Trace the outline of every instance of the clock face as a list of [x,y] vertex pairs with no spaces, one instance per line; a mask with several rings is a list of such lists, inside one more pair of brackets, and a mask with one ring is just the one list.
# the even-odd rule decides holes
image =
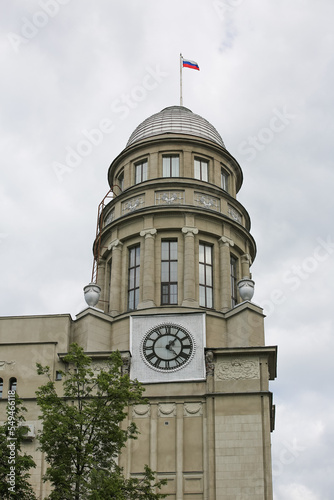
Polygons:
[[149,331],[144,338],[141,346],[143,355],[145,362],[154,369],[160,371],[175,371],[185,366],[191,359],[194,353],[195,347],[195,343],[190,333],[184,328],[175,324],[165,324],[156,326]]

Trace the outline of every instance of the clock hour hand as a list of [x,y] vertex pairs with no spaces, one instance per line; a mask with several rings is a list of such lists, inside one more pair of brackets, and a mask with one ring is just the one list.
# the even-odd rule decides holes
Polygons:
[[171,347],[169,346],[174,346],[176,339],[175,337],[174,340],[170,340],[167,345],[166,348],[168,349]]
[[173,348],[171,347],[174,346],[176,340],[174,337],[174,340],[170,340],[166,346],[166,349],[172,352],[176,355],[177,355],[177,354]]

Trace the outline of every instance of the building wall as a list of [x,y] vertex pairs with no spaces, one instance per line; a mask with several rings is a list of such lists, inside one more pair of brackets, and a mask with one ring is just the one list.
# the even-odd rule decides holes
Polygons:
[[[17,377],[17,389],[28,409],[27,420],[37,431],[40,427],[34,392],[46,381],[36,374],[36,362],[49,365],[53,378],[62,367],[62,355],[67,352],[71,342],[76,342],[100,365],[109,353],[118,349],[129,366],[129,375],[144,383],[148,403],[129,409],[126,424],[134,420],[140,432],[138,440],[129,442],[120,459],[126,475],[141,476],[145,462],[168,482],[164,490],[170,500],[247,500],[272,500],[270,433],[273,428],[273,404],[268,382],[276,377],[276,348],[265,346],[262,308],[242,299],[237,291],[232,300],[231,257],[235,259],[236,281],[244,277],[251,278],[250,267],[256,255],[256,245],[250,233],[250,219],[246,209],[235,199],[242,183],[242,171],[236,160],[219,143],[199,137],[162,132],[159,136],[132,143],[110,165],[108,177],[112,191],[100,207],[97,237],[94,243],[95,268],[101,293],[97,307],[84,310],[73,320],[67,315],[12,318],[0,318],[1,349],[0,374],[4,381],[3,397],[0,401],[0,419],[5,416],[6,390],[11,376]],[[192,347],[192,354],[182,366],[162,370],[145,359],[144,343],[153,330],[161,327],[185,330]],[[177,303],[163,304],[161,293],[162,242],[167,239],[177,241]],[[212,250],[213,303],[205,307],[200,303],[199,248],[201,244],[209,245]],[[139,301],[134,308],[129,308],[129,251],[135,245],[140,245]],[[31,478],[40,499],[49,489],[41,480],[45,467],[44,457],[37,450],[37,440],[26,441],[26,448],[34,457],[38,465]],[[165,155],[179,155],[179,176],[163,177],[163,159]],[[208,179],[204,181],[195,176],[195,161],[199,158],[207,163]],[[147,163],[147,177],[136,184],[135,168],[144,159]],[[222,171],[228,175],[227,185],[221,185]],[[60,394],[62,382],[57,382]]]

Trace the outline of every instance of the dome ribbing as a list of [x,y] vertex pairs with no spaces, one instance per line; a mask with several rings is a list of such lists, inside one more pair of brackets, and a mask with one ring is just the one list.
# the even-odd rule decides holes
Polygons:
[[194,113],[186,107],[180,106],[172,106],[166,108],[143,121],[134,131],[128,140],[127,147],[150,137],[168,133],[177,134],[182,134],[194,136],[206,139],[218,144],[225,148],[224,143],[220,135],[214,127],[204,118]]

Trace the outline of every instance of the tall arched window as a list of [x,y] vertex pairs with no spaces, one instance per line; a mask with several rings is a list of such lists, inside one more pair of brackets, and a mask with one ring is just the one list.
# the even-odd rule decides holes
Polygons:
[[3,380],[4,379],[0,378],[0,399],[2,399],[3,393]]
[[18,390],[17,389],[17,379],[15,377],[11,377],[13,378],[10,378],[9,383],[9,390],[14,391]]

